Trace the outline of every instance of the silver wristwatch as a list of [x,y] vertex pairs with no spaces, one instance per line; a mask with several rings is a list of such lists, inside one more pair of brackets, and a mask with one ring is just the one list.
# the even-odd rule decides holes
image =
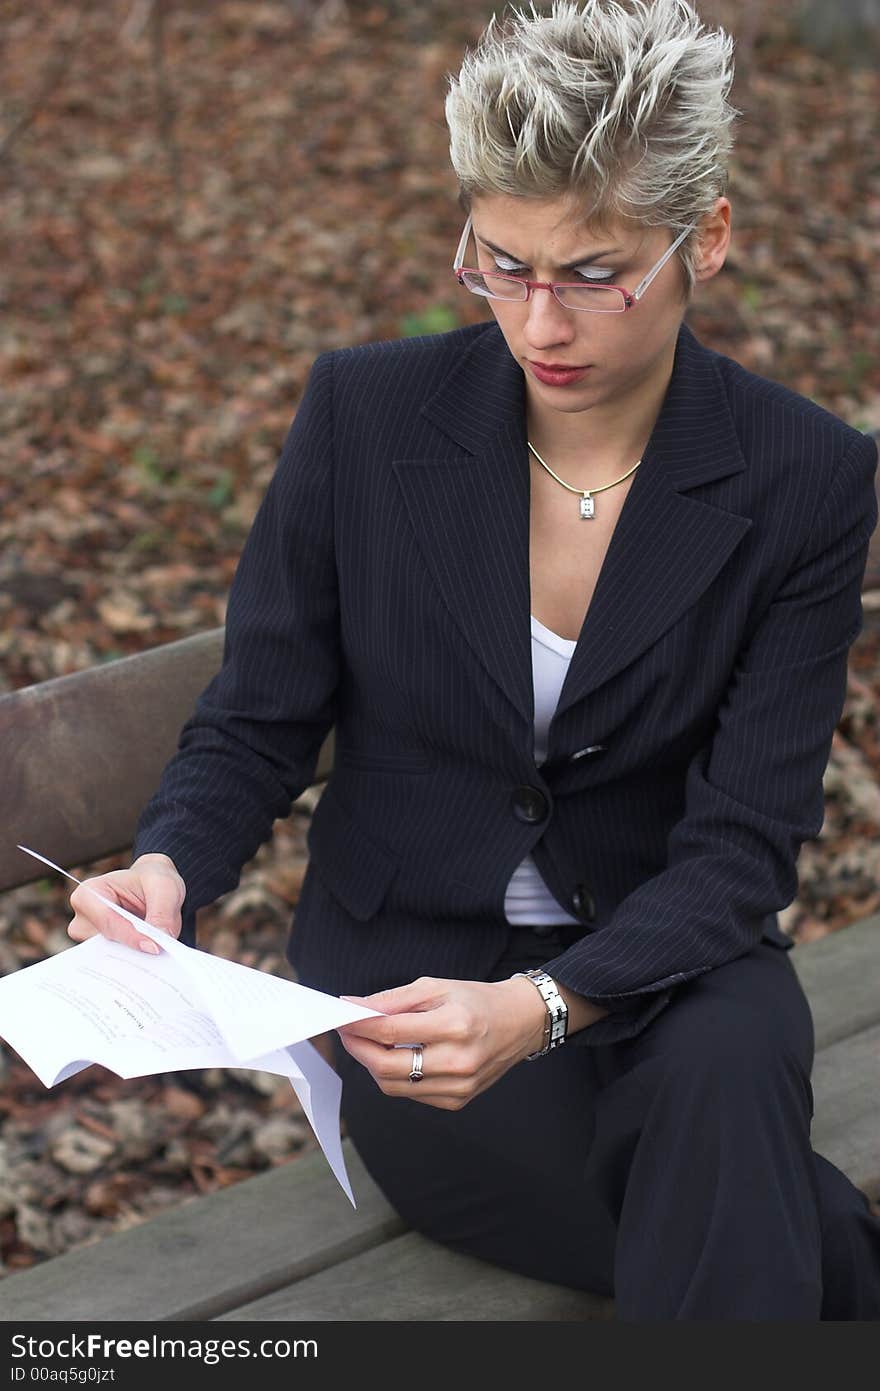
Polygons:
[[514,972],[512,978],[522,976],[532,981],[545,1001],[547,1015],[541,1049],[527,1055],[527,1060],[534,1060],[561,1046],[566,1041],[568,1022],[568,1009],[552,977],[540,969],[534,968],[526,971]]

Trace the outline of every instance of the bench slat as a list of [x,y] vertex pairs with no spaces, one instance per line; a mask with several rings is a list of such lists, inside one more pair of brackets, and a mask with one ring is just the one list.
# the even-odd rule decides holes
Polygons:
[[789,955],[810,1002],[813,1016],[817,1051],[880,1022],[880,914],[875,914],[812,943],[796,946]]
[[388,1321],[512,1320],[567,1321],[613,1318],[614,1300],[517,1275],[478,1259],[449,1250],[414,1233],[410,1232],[297,1284],[222,1315],[218,1321],[345,1320]]
[[400,1233],[406,1229],[371,1179],[348,1140],[343,1141],[346,1163],[358,1206],[355,1212],[330,1172],[324,1155],[319,1151],[215,1193],[194,1198],[131,1229],[68,1252],[0,1280],[0,1317],[4,1320],[142,1320],[205,1319],[311,1275]]
[[816,1115],[812,1131],[813,1148],[839,1168],[872,1197],[880,1199],[880,1108],[877,1103],[877,1088],[880,1075],[880,1025],[824,1048],[817,1054],[813,1071],[813,1085]]

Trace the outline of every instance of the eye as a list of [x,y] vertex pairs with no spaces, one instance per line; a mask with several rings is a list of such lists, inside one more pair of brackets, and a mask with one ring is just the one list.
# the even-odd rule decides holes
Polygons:
[[528,269],[527,267],[510,259],[510,258],[496,254],[492,256],[496,269],[504,273],[511,274],[522,273]]
[[617,272],[609,268],[604,268],[593,266],[588,266],[576,270],[573,274],[584,280],[594,283],[609,282],[613,280]]

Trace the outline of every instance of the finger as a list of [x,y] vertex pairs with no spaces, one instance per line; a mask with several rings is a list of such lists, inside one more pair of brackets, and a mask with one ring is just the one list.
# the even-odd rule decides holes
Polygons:
[[390,1047],[397,1046],[403,1047],[429,1043],[437,1043],[451,1038],[456,1039],[461,1029],[453,1022],[452,1011],[441,1006],[431,1009],[404,1014],[382,1015],[353,1021],[336,1027],[343,1040],[347,1037],[357,1037]]
[[68,935],[78,942],[98,934],[118,943],[155,955],[161,950],[149,937],[141,934],[108,904],[103,899],[118,903],[139,915],[143,913],[143,905],[129,886],[113,881],[112,874],[84,881],[71,893],[69,901],[75,915],[68,927]]
[[434,978],[422,977],[416,981],[366,996],[342,995],[342,999],[380,1011],[379,1016],[351,1022],[339,1027],[361,1036],[391,1045],[425,1041],[436,1041],[445,1036],[458,1037],[461,1028],[450,1023],[448,993],[450,982]]
[[[410,1076],[415,1058],[415,1048],[411,1046],[395,1048],[360,1038],[343,1039],[343,1045],[347,1051],[367,1068],[378,1082],[391,1084],[410,1083]],[[422,1072],[434,1081],[457,1084],[464,1080],[475,1077],[478,1070],[475,1058],[471,1051],[443,1044],[425,1045],[422,1051]]]
[[181,900],[176,885],[169,879],[160,876],[155,882],[151,880],[147,887],[147,903],[144,917],[153,926],[176,938],[180,935],[182,923],[181,916]]
[[[172,869],[150,867],[141,871],[131,870],[115,871],[105,876],[105,882],[113,891],[112,896],[131,912],[144,919],[151,925],[175,937],[179,936],[182,927],[181,908],[186,889],[182,878]],[[150,941],[148,937],[138,936],[138,943]],[[137,934],[137,928],[130,924],[130,930]]]
[[124,919],[114,912],[96,896],[120,902],[120,893],[103,877],[84,881],[74,889],[69,898],[70,907],[74,910],[74,918],[67,930],[72,936],[74,927],[82,938],[100,933],[113,940],[124,941],[128,933]]
[[339,998],[391,1014],[414,1011],[431,1008],[445,999],[449,982],[435,978],[422,977],[405,985],[380,991],[365,997],[344,994]]
[[459,1109],[484,1087],[479,1075],[461,1067],[450,1069],[441,1052],[424,1053],[422,1066],[423,1078],[414,1082],[410,1075],[414,1059],[412,1051],[389,1049],[359,1039],[342,1042],[348,1052],[369,1071],[378,1088],[388,1097],[404,1097],[447,1109]]
[[68,924],[67,933],[72,939],[78,942],[84,941],[95,935],[100,935],[97,927],[82,915],[76,914]]

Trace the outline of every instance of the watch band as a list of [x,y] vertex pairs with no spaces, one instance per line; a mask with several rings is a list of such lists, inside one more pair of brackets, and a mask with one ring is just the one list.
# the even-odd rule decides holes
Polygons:
[[521,976],[527,978],[535,985],[544,1000],[547,1011],[542,1046],[539,1050],[527,1055],[529,1061],[542,1057],[565,1042],[567,1036],[568,1018],[568,1009],[552,977],[538,967],[513,973],[512,979]]

